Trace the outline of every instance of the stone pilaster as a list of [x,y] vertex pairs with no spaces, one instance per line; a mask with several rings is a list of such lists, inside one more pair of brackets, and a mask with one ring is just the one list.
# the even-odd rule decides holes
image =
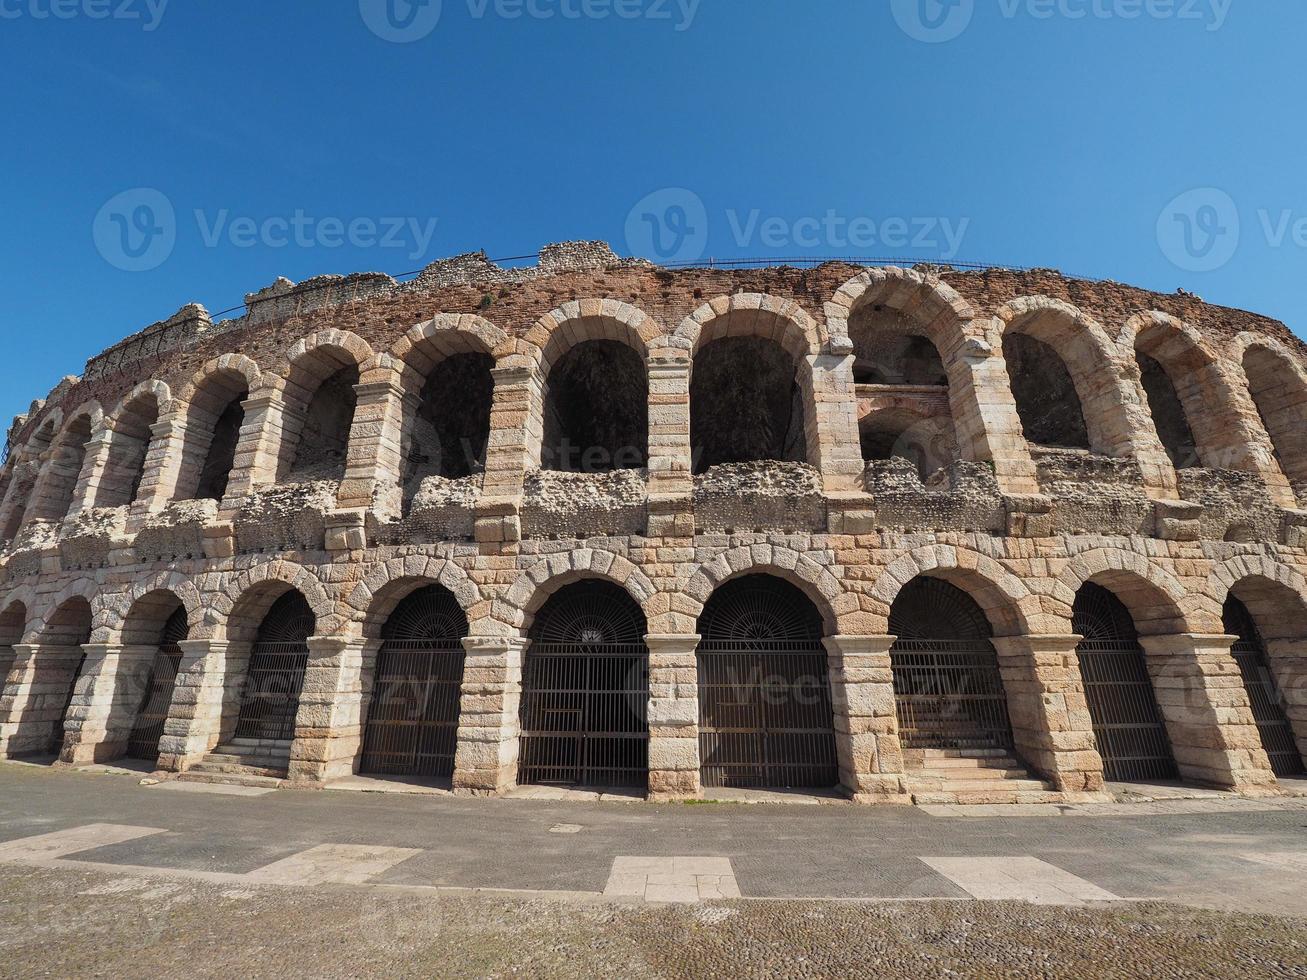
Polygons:
[[291,746],[288,776],[291,780],[319,783],[351,774],[361,745],[362,727],[362,674],[365,639],[340,636],[309,637],[309,653],[296,719],[295,736]]
[[700,639],[698,635],[654,635],[645,638],[649,656],[649,698],[647,716],[649,735],[648,763],[649,769],[648,793],[651,800],[693,799],[701,796],[699,737],[699,712],[696,651]]
[[693,489],[692,471],[693,467],[690,428],[690,361],[683,357],[653,357],[648,364],[649,402],[648,464],[650,496],[689,496]]
[[[853,381],[853,355],[820,355],[806,357],[807,370],[799,373],[800,387],[804,389],[811,412],[804,420],[808,431],[809,462],[820,470],[826,492],[851,490],[859,487],[865,464],[862,460],[857,415],[857,401]],[[817,454],[812,456],[814,446]]]
[[886,635],[834,636],[823,640],[827,650],[841,783],[856,802],[910,803],[903,784],[904,761],[899,737],[890,654],[895,637]]
[[523,660],[530,640],[518,637],[467,637],[463,640],[466,656],[460,702],[460,711],[453,788],[465,794],[486,795],[502,793],[516,785],[520,734],[520,708]]
[[83,654],[81,646],[25,644],[14,644],[15,659],[0,699],[0,756],[5,757],[58,751],[63,739],[63,714],[71,686],[74,682]]
[[200,760],[219,743],[222,732],[225,708],[230,705],[238,710],[238,691],[251,644],[234,644],[217,640],[184,640],[179,643],[182,652],[169,713],[160,742],[157,769],[181,772]]
[[1076,651],[1082,637],[1075,634],[996,637],[992,641],[997,653],[1016,750],[1022,759],[1062,792],[1100,792],[1104,785],[1102,760],[1097,750]]
[[391,372],[378,380],[370,380],[355,386],[357,400],[347,453],[346,472],[337,498],[341,509],[376,509],[382,518],[399,518],[402,512],[402,483],[404,467],[402,445],[406,414],[416,410],[416,394],[407,402],[398,374]]
[[1182,779],[1239,791],[1270,791],[1276,783],[1255,724],[1241,674],[1230,650],[1236,638],[1222,635],[1174,634],[1140,637],[1149,672]]
[[960,455],[965,460],[992,462],[1000,490],[1006,494],[1025,496],[1038,494],[1040,490],[1035,466],[1022,431],[1003,358],[979,341],[964,341],[962,348],[946,355],[950,406]]
[[151,440],[146,453],[141,483],[131,509],[128,530],[134,532],[148,515],[159,512],[167,506],[177,488],[181,455],[185,441],[186,426],[184,420],[175,416],[162,419],[151,426]]
[[278,463],[277,450],[282,440],[286,408],[282,394],[276,391],[262,391],[249,396],[241,405],[244,415],[223,503],[224,510],[232,510],[241,499],[262,487],[275,483]]
[[543,433],[541,384],[537,372],[528,366],[495,368],[492,372],[494,382],[485,472],[481,497],[476,508],[475,533],[477,541],[488,543],[514,543],[521,540],[519,512],[527,468],[540,464],[539,455]]
[[60,757],[61,764],[76,765],[108,761],[121,757],[125,753],[137,712],[148,689],[157,648],[151,646],[104,644],[87,644],[82,647],[86,655],[65,720],[65,732]]
[[108,420],[102,420],[96,427],[86,447],[84,465],[67,516],[72,517],[96,505],[96,498],[112,464],[112,453],[114,434],[108,426]]

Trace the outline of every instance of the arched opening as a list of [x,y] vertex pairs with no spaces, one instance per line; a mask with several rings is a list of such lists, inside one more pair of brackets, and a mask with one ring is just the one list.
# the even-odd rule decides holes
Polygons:
[[795,586],[769,575],[750,575],[724,583],[710,597],[697,621],[701,640],[697,652],[701,769],[701,783],[708,787],[828,788],[839,783],[829,672],[820,613],[809,598]]
[[356,364],[350,363],[337,369],[318,383],[312,395],[303,406],[303,420],[287,433],[282,457],[290,462],[282,464],[279,481],[304,482],[310,480],[338,481],[344,478],[351,430],[357,403],[356,387],[359,382],[359,372]]
[[778,342],[754,336],[727,336],[706,344],[695,354],[690,389],[692,450],[696,475],[721,464],[761,461],[807,462],[804,407],[794,359]]
[[362,747],[360,773],[443,779],[453,777],[465,653],[462,642],[469,629],[466,617],[454,596],[442,586],[432,585],[415,590],[402,601],[381,628],[382,644],[378,652]]
[[888,408],[868,414],[860,423],[859,428],[862,457],[866,462],[905,460],[912,464],[920,481],[924,484],[941,469],[948,466],[958,457],[950,419],[943,417],[924,417],[911,410]]
[[421,392],[407,449],[405,479],[406,496],[413,497],[423,479],[433,476],[454,480],[484,473],[494,386],[492,371],[495,362],[490,354],[479,352],[453,353],[435,363],[427,373]]
[[1307,389],[1293,365],[1275,351],[1260,345],[1251,345],[1244,353],[1243,364],[1250,393],[1282,469],[1301,498],[1307,492]]
[[129,613],[128,625],[124,630],[124,638],[154,647],[154,654],[135,675],[132,725],[125,753],[126,757],[157,762],[160,742],[171,707],[176,681],[183,653],[179,644],[187,639],[189,631],[188,617],[180,601],[170,593],[159,593],[138,601],[134,616]]
[[899,311],[875,304],[864,304],[856,309],[850,318],[848,327],[849,337],[854,346],[854,383],[897,386],[947,386],[948,378],[937,348],[912,318]]
[[1144,390],[1157,433],[1174,466],[1179,469],[1196,467],[1200,465],[1197,442],[1190,426],[1186,412],[1171,377],[1160,362],[1142,351],[1135,351]]
[[19,535],[28,513],[33,509],[35,491],[40,477],[39,459],[53,441],[56,431],[56,421],[52,419],[46,421],[29,442],[20,459],[12,464],[23,468],[13,476],[5,500],[6,513],[4,517],[3,540],[8,543]]
[[189,408],[178,499],[221,500],[225,495],[233,466],[245,413],[243,405],[249,394],[245,377],[238,372],[227,370],[210,375],[197,388]]
[[920,576],[904,586],[892,606],[888,629],[896,638],[890,652],[900,737],[905,752],[972,750],[1013,751],[1014,743],[1005,693],[989,621],[980,606],[966,592],[941,579]]
[[[43,707],[30,707],[34,722],[48,721],[47,733],[43,743],[32,747],[33,752],[59,752],[64,739],[65,721],[74,697],[76,684],[86,660],[84,645],[90,642],[92,631],[92,611],[88,600],[82,597],[72,597],[59,606],[47,621],[40,642],[42,648],[38,657],[46,662],[44,668],[38,667],[38,674],[46,679],[52,696],[43,700]],[[54,705],[53,710],[45,705]]]
[[646,787],[648,780],[648,652],[645,645],[646,621],[641,608],[623,588],[608,582],[591,579],[563,587],[546,602],[531,626],[523,671],[519,783],[607,787]]
[[27,608],[22,602],[17,601],[9,604],[0,615],[0,694],[16,661],[15,645],[22,643],[27,619]]
[[1277,777],[1301,776],[1304,772],[1304,760],[1286,711],[1286,699],[1269,662],[1266,643],[1248,607],[1232,593],[1223,606],[1223,627],[1227,635],[1237,637],[1232,649],[1251,707],[1263,748]]
[[589,473],[642,468],[648,464],[648,380],[643,357],[623,341],[606,340],[586,340],[572,346],[549,366],[544,391],[544,428],[541,464],[545,470]]
[[316,618],[307,600],[298,590],[290,590],[274,601],[258,628],[249,660],[234,738],[283,742],[288,742],[294,737],[295,725],[309,652],[307,641],[316,628]]
[[1134,619],[1125,605],[1113,592],[1091,581],[1081,586],[1073,606],[1073,631],[1082,637],[1076,649],[1096,744],[1103,762],[1105,779],[1112,781],[1141,781],[1176,778],[1178,772],[1167,731],[1157,700]]
[[159,402],[154,392],[144,392],[125,405],[112,422],[107,461],[100,478],[94,502],[94,507],[107,508],[129,505],[136,500],[144,476],[146,461],[153,434],[153,428],[159,420]]
[[66,517],[72,505],[85,459],[87,445],[91,438],[93,422],[91,416],[84,414],[70,421],[56,441],[37,488],[37,496],[30,515],[35,519],[59,521]]
[[1031,444],[1053,448],[1090,449],[1090,441],[1080,398],[1067,365],[1051,345],[1026,334],[1009,330],[1003,337],[1003,353],[1018,414],[1027,440]]

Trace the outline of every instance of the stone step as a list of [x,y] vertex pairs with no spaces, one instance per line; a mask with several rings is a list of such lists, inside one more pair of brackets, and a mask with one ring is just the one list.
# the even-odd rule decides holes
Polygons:
[[291,744],[289,740],[279,739],[260,739],[241,737],[232,737],[225,745],[234,747],[249,748],[265,748],[289,753]]
[[923,760],[923,768],[930,770],[967,770],[980,768],[1009,769],[1019,767],[1019,763],[1013,757],[1001,757],[984,758],[976,757],[930,757]]
[[242,763],[233,763],[214,761],[207,757],[191,767],[184,775],[196,774],[222,776],[229,775],[266,777],[279,780],[286,778],[288,768],[280,766],[261,766]]
[[934,783],[949,784],[963,782],[997,782],[1032,779],[1031,774],[1025,768],[986,768],[951,770],[936,770],[924,769],[911,774],[913,778]]
[[982,749],[920,749],[908,750],[904,755],[915,755],[925,759],[958,758],[1011,758],[1011,752],[1004,749],[986,748]]
[[201,771],[199,764],[177,777],[179,781],[186,782],[271,788],[279,788],[284,778],[284,772],[280,776],[248,772],[211,772]]
[[975,805],[998,804],[1062,804],[1067,802],[1063,794],[1047,789],[1032,791],[1021,790],[1013,791],[1001,786],[994,791],[982,792],[969,791],[961,792],[921,792],[912,794],[913,802],[917,805]]
[[957,779],[944,782],[939,786],[940,791],[956,794],[998,792],[1044,792],[1049,788],[1043,781],[1027,778],[1017,779]]

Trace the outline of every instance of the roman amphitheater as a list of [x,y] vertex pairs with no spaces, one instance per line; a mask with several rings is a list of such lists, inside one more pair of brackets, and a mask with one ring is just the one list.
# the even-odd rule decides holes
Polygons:
[[1281,323],[1199,300],[1035,271],[850,266],[667,269],[617,257],[601,242],[548,246],[532,267],[500,268],[478,254],[437,262],[406,283],[373,273],[275,284],[247,297],[243,316],[215,322],[195,304],[103,351],[13,422],[0,487],[0,754],[77,766],[132,757],[162,778],[314,787],[357,778],[429,782],[461,793],[508,794],[525,785],[624,789],[667,801],[755,788],[807,789],[867,802],[1045,802],[1102,799],[1121,784],[1169,782],[1254,795],[1299,792],[1307,743],[1307,510],[1307,349]]

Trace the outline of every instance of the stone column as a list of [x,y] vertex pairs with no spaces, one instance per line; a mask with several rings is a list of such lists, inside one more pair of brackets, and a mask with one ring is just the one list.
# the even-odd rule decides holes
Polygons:
[[857,802],[909,803],[910,799],[903,782],[904,762],[899,736],[889,649],[897,637],[885,635],[864,636],[833,636],[822,640],[827,650],[841,784]]
[[466,656],[460,702],[460,710],[453,786],[456,791],[470,795],[502,794],[516,785],[519,749],[521,688],[523,660],[530,641],[520,637],[464,637]]
[[[229,691],[238,690],[244,671],[243,662],[247,662],[250,644],[234,644],[218,640],[182,640],[179,644],[183,654],[179,666],[169,713],[160,742],[157,768],[166,771],[181,772],[198,762],[219,743],[223,725],[224,709],[233,698]],[[238,669],[229,682],[229,672]]]
[[961,457],[966,460],[992,463],[1000,490],[1007,494],[1026,496],[1040,493],[1035,465],[1022,431],[1004,360],[1000,354],[978,340],[962,338],[962,346],[957,351],[940,353],[946,358],[949,387],[950,408]]
[[146,517],[164,509],[176,493],[180,468],[180,460],[185,442],[186,426],[184,419],[175,416],[163,419],[151,426],[151,440],[146,453],[142,478],[136,500],[132,505],[129,531],[137,530]]
[[117,759],[125,753],[137,713],[148,690],[157,648],[143,645],[85,644],[86,656],[65,721],[65,732],[60,758],[61,764],[80,765]]
[[1279,690],[1282,705],[1293,732],[1299,753],[1307,761],[1307,637],[1293,638],[1267,639],[1265,645],[1268,665]]
[[222,508],[231,511],[239,501],[260,488],[275,483],[278,464],[277,451],[282,438],[286,411],[284,399],[279,391],[265,390],[253,394],[241,403],[244,415]]
[[1273,792],[1275,779],[1260,740],[1242,678],[1231,651],[1235,638],[1222,635],[1175,634],[1140,637],[1159,707],[1165,721],[1177,766],[1183,779],[1228,789],[1250,792]]
[[1073,634],[995,637],[992,642],[996,648],[1016,750],[1021,758],[1061,792],[1101,792],[1104,786],[1103,763],[1096,746],[1076,650],[1082,637]]
[[481,496],[476,507],[475,534],[477,542],[501,544],[521,541],[520,508],[526,472],[529,467],[539,465],[539,450],[543,436],[541,383],[536,368],[529,366],[495,368],[492,372],[494,384],[486,465]]
[[857,400],[853,380],[853,355],[810,355],[804,359],[808,369],[799,373],[800,387],[807,396],[805,410],[805,426],[808,434],[809,462],[820,470],[824,489],[828,491],[846,491],[858,488],[865,465],[862,460],[857,415]]
[[369,380],[355,386],[357,400],[347,453],[346,472],[338,496],[338,506],[343,509],[367,509],[375,507],[381,516],[398,519],[402,514],[402,483],[405,466],[402,447],[405,416],[416,409],[416,395],[407,401],[398,374],[389,370],[376,379],[369,371]]
[[652,356],[648,363],[649,390],[648,535],[656,537],[689,537],[693,535],[693,463],[690,430],[690,404],[689,393],[691,362],[683,353]]
[[106,418],[97,424],[86,447],[84,462],[67,516],[72,517],[95,506],[95,501],[102,483],[111,464],[112,447],[114,435]]
[[14,644],[16,657],[0,700],[0,756],[9,757],[58,751],[63,739],[63,714],[70,687],[74,682],[83,654],[81,646],[26,644]]
[[644,637],[649,656],[649,695],[647,719],[649,733],[648,766],[649,770],[648,793],[650,800],[659,801],[697,798],[701,797],[699,738],[699,712],[696,651],[700,639],[698,635],[653,635]]
[[291,746],[288,775],[291,780],[319,783],[352,774],[361,742],[362,668],[365,639],[341,636],[321,636],[308,639],[309,654],[296,719],[295,736]]

